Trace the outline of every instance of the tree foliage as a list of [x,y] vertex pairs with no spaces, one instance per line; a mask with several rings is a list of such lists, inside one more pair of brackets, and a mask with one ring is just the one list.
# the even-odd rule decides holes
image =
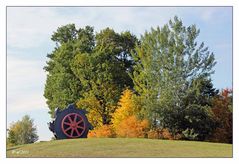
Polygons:
[[[151,126],[155,127],[159,121],[160,125],[169,129],[175,135],[177,133],[187,129],[185,126],[185,118],[190,122],[190,128],[195,128],[198,124],[195,120],[201,120],[200,123],[206,121],[201,119],[208,116],[207,111],[208,108],[206,103],[197,101],[198,100],[203,101],[211,98],[214,94],[214,89],[207,86],[203,85],[203,81],[207,80],[213,72],[213,68],[216,63],[214,59],[214,54],[209,52],[208,47],[205,47],[203,41],[199,46],[196,40],[199,34],[199,31],[194,24],[186,28],[181,21],[176,17],[161,28],[157,27],[156,29],[152,28],[150,32],[146,32],[141,39],[141,44],[137,46],[134,54],[133,55],[135,62],[134,70],[132,76],[135,89],[140,96],[144,103],[145,114],[148,116],[151,121]],[[208,94],[208,89],[211,89]],[[189,100],[194,98],[194,101]],[[206,124],[200,125],[203,127]],[[206,82],[208,86],[210,83]]]
[[23,117],[21,121],[17,121],[16,123],[12,123],[10,126],[8,133],[8,143],[15,145],[27,144],[36,142],[38,139],[37,131],[36,127],[35,127],[32,119],[27,115]]
[[138,119],[135,115],[131,115],[133,116],[130,116],[121,121],[119,125],[116,129],[116,131],[115,131],[118,137],[135,138],[142,138],[146,137],[147,132],[148,128],[148,121],[146,119],[142,120],[142,121]]
[[111,138],[115,137],[115,134],[113,130],[111,125],[103,125],[99,127],[97,127],[93,130],[92,130],[88,133],[88,137],[91,138],[107,138],[105,137]]
[[47,56],[49,59],[46,66],[44,68],[47,73],[47,78],[45,86],[44,95],[47,100],[47,103],[50,109],[49,113],[53,116],[54,110],[58,107],[62,109],[66,107],[69,104],[75,102],[82,97],[82,85],[80,81],[74,74],[71,68],[71,63],[75,56],[79,53],[88,53],[92,51],[94,44],[94,40],[93,27],[87,26],[78,30],[76,29],[74,24],[70,24],[65,26],[59,27],[56,32],[52,35],[52,39],[56,44],[54,51]]
[[233,128],[232,123],[232,103],[233,99],[232,94],[232,90],[230,89],[225,89],[223,90],[222,90],[219,96],[214,98],[212,110],[213,114],[213,120],[216,122],[217,126],[215,130],[212,135],[211,140],[214,141],[219,142],[232,143],[232,132]]
[[[117,102],[123,87],[127,86],[132,88],[133,86],[132,81],[128,74],[128,72],[132,71],[132,63],[129,52],[133,49],[137,38],[129,32],[116,33],[114,30],[108,28],[97,34],[94,33],[93,27],[87,26],[84,28],[77,29],[74,24],[69,24],[58,28],[56,32],[54,32],[51,39],[56,43],[55,51],[48,55],[49,60],[46,67],[44,68],[47,72],[47,80],[45,86],[44,95],[47,100],[47,103],[50,109],[50,113],[53,117],[54,109],[57,107],[63,109],[69,104],[78,102],[79,100],[85,102],[89,99],[96,99],[100,104],[100,108],[96,109],[102,117],[103,124],[108,124],[110,120],[110,113],[115,110],[113,107]],[[86,104],[82,106],[90,110],[92,109]]]
[[113,129],[114,129],[117,136],[122,137],[144,137],[146,134],[147,129],[148,131],[148,122],[146,119],[142,120],[137,116],[140,110],[140,107],[139,107],[134,99],[134,95],[132,91],[128,89],[127,89],[122,92],[122,95],[119,101],[118,106],[112,117],[112,123]]
[[116,135],[122,137],[141,137],[147,134],[152,138],[173,139],[204,140],[212,140],[211,137],[220,142],[232,142],[232,112],[231,91],[227,90],[218,95],[219,91],[213,87],[211,76],[214,72],[215,61],[214,54],[210,52],[208,47],[203,42],[199,43],[197,39],[199,35],[200,31],[195,25],[185,26],[181,20],[176,16],[162,27],[157,27],[145,32],[139,39],[128,31],[119,33],[110,28],[106,28],[95,34],[93,27],[88,26],[77,29],[74,24],[69,24],[58,28],[53,34],[51,39],[56,43],[55,48],[52,53],[48,54],[48,59],[45,69],[48,74],[45,86],[44,94],[52,116],[56,107],[64,108],[71,103],[76,103],[78,107],[88,110],[88,118],[95,128],[89,135],[92,137],[112,137]]
[[122,121],[130,116],[134,115],[138,115],[136,114],[139,113],[139,109],[133,98],[133,96],[134,96],[132,91],[128,89],[127,89],[122,92],[122,95],[118,103],[118,107],[114,113],[112,119],[112,123],[114,128],[117,129],[120,124]]
[[[210,79],[200,78],[196,78],[198,79],[192,81],[188,88],[184,93],[184,94],[180,96],[180,104],[176,105],[176,103],[171,103],[167,102],[171,98],[167,98],[163,100],[161,98],[161,104],[160,105],[161,109],[159,112],[161,117],[159,119],[161,122],[161,126],[169,128],[173,135],[180,133],[184,134],[184,139],[190,139],[194,138],[194,140],[205,140],[209,136],[210,136],[215,127],[215,123],[212,118],[212,113],[211,109],[212,103],[212,99],[218,94],[218,90],[214,89]],[[167,103],[166,107],[162,106]],[[163,103],[162,101],[167,101]],[[192,134],[191,136],[188,134]]]
[[[90,111],[91,110],[95,110],[101,117],[100,123],[104,124],[110,124],[111,116],[114,111],[118,101],[121,93],[124,87],[128,87],[132,88],[133,84],[131,79],[128,74],[132,68],[132,60],[131,62],[129,51],[134,48],[136,37],[127,32],[119,34],[115,32],[111,29],[107,28],[96,35],[96,45],[92,53],[87,53],[77,54],[72,63],[72,69],[77,78],[80,80],[83,86],[84,93],[83,94],[83,98],[77,103],[79,107],[83,107]],[[94,99],[95,103],[90,104],[87,100],[91,100]]]

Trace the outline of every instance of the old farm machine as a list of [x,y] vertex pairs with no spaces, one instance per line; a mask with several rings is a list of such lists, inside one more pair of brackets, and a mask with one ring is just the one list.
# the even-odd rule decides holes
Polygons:
[[55,111],[53,121],[48,123],[48,124],[50,131],[52,131],[56,139],[63,139],[82,138],[87,138],[88,131],[91,129],[93,129],[92,125],[90,124],[86,116],[86,112],[85,110],[77,109],[75,105],[76,104],[70,104],[68,107],[63,110],[60,110],[58,107]]

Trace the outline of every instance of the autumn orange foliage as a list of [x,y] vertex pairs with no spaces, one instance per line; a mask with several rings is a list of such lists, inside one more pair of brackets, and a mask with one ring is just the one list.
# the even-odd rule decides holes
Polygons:
[[218,126],[215,130],[210,140],[215,142],[219,142],[232,143],[232,90],[228,89],[224,89],[221,93],[220,96],[214,99],[212,110],[213,114],[213,118],[214,120],[218,125]]
[[102,125],[101,127],[97,127],[96,129],[89,131],[88,136],[90,138],[106,138],[106,137],[110,138],[115,137],[115,135],[112,129],[112,126],[108,125]]
[[134,138],[138,138],[136,137],[142,138],[146,136],[146,131],[148,127],[148,121],[146,120],[139,120],[134,116],[130,116],[122,121],[116,129],[116,131],[115,131],[118,137]]
[[151,130],[149,131],[148,131],[147,135],[149,139],[159,139],[160,138],[159,135],[159,131],[155,130]]
[[147,133],[148,137],[148,138],[153,139],[166,139],[170,140],[175,139],[179,139],[180,136],[177,136],[177,138],[174,138],[172,134],[167,130],[169,129],[158,129],[156,130],[151,130]]

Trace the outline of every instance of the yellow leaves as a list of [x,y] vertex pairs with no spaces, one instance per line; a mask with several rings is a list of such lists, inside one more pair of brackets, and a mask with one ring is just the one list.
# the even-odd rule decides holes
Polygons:
[[102,126],[102,118],[100,113],[101,105],[100,107],[100,102],[94,97],[87,97],[83,99],[81,99],[81,100],[76,103],[78,104],[76,104],[78,108],[83,109],[88,109],[89,113],[87,113],[87,117],[89,121],[93,126],[94,127]]
[[127,89],[123,91],[121,98],[118,104],[120,104],[118,105],[122,107],[126,104],[128,104],[132,105],[134,104],[130,104],[130,102],[132,99],[133,94],[131,90]]
[[114,129],[117,136],[122,137],[144,137],[145,133],[145,131],[149,125],[148,121],[146,120],[140,121],[142,120],[137,119],[137,117],[136,116],[139,111],[139,110],[136,103],[133,98],[134,95],[133,94],[131,90],[127,89],[123,92],[118,104],[118,108],[116,110],[113,115],[112,122],[113,129]]
[[103,125],[102,122],[102,118],[100,114],[98,113],[96,109],[92,109],[88,112],[90,113],[87,113],[87,117],[89,121],[92,125],[94,127],[99,127]]
[[116,110],[113,115],[112,121],[114,129],[115,128],[117,128],[122,121],[128,117],[135,114],[136,108],[136,106],[133,100],[133,94],[131,90],[127,89],[123,92],[123,93],[120,99],[118,104],[118,108]]
[[105,107],[105,110],[109,111],[111,113],[112,111],[112,115],[111,124],[109,125],[103,125],[102,119],[101,106],[100,107],[101,102],[94,97],[87,97],[81,100],[76,105],[80,108],[87,108],[89,112],[87,115],[89,122],[94,126],[94,130],[89,131],[88,137],[116,137],[114,136],[123,137],[145,137],[146,134],[149,126],[149,122],[146,120],[141,120],[137,118],[137,116],[139,112],[140,107],[139,102],[134,100],[134,96],[135,96],[131,90],[128,89],[124,90],[120,99],[118,103],[118,107],[114,112],[115,106],[110,106]]

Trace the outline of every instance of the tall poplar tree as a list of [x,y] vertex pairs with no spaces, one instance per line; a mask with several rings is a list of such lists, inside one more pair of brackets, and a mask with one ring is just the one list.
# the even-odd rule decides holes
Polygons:
[[[152,28],[150,32],[146,32],[141,38],[141,44],[138,45],[133,56],[135,63],[134,70],[131,76],[134,82],[135,89],[144,103],[144,114],[150,118],[152,127],[156,127],[159,123],[160,125],[170,129],[172,133],[176,134],[178,130],[182,131],[186,127],[179,127],[181,121],[185,120],[186,115],[185,112],[185,108],[189,107],[190,103],[185,105],[185,99],[188,95],[193,82],[198,79],[210,79],[210,75],[214,72],[213,68],[216,63],[214,58],[214,54],[209,51],[207,46],[206,48],[203,42],[199,44],[196,40],[200,31],[193,25],[187,27],[182,24],[184,23],[176,17],[170,21],[162,27]],[[198,102],[194,102],[200,106],[206,106]],[[202,108],[201,113],[206,112],[206,110]]]

